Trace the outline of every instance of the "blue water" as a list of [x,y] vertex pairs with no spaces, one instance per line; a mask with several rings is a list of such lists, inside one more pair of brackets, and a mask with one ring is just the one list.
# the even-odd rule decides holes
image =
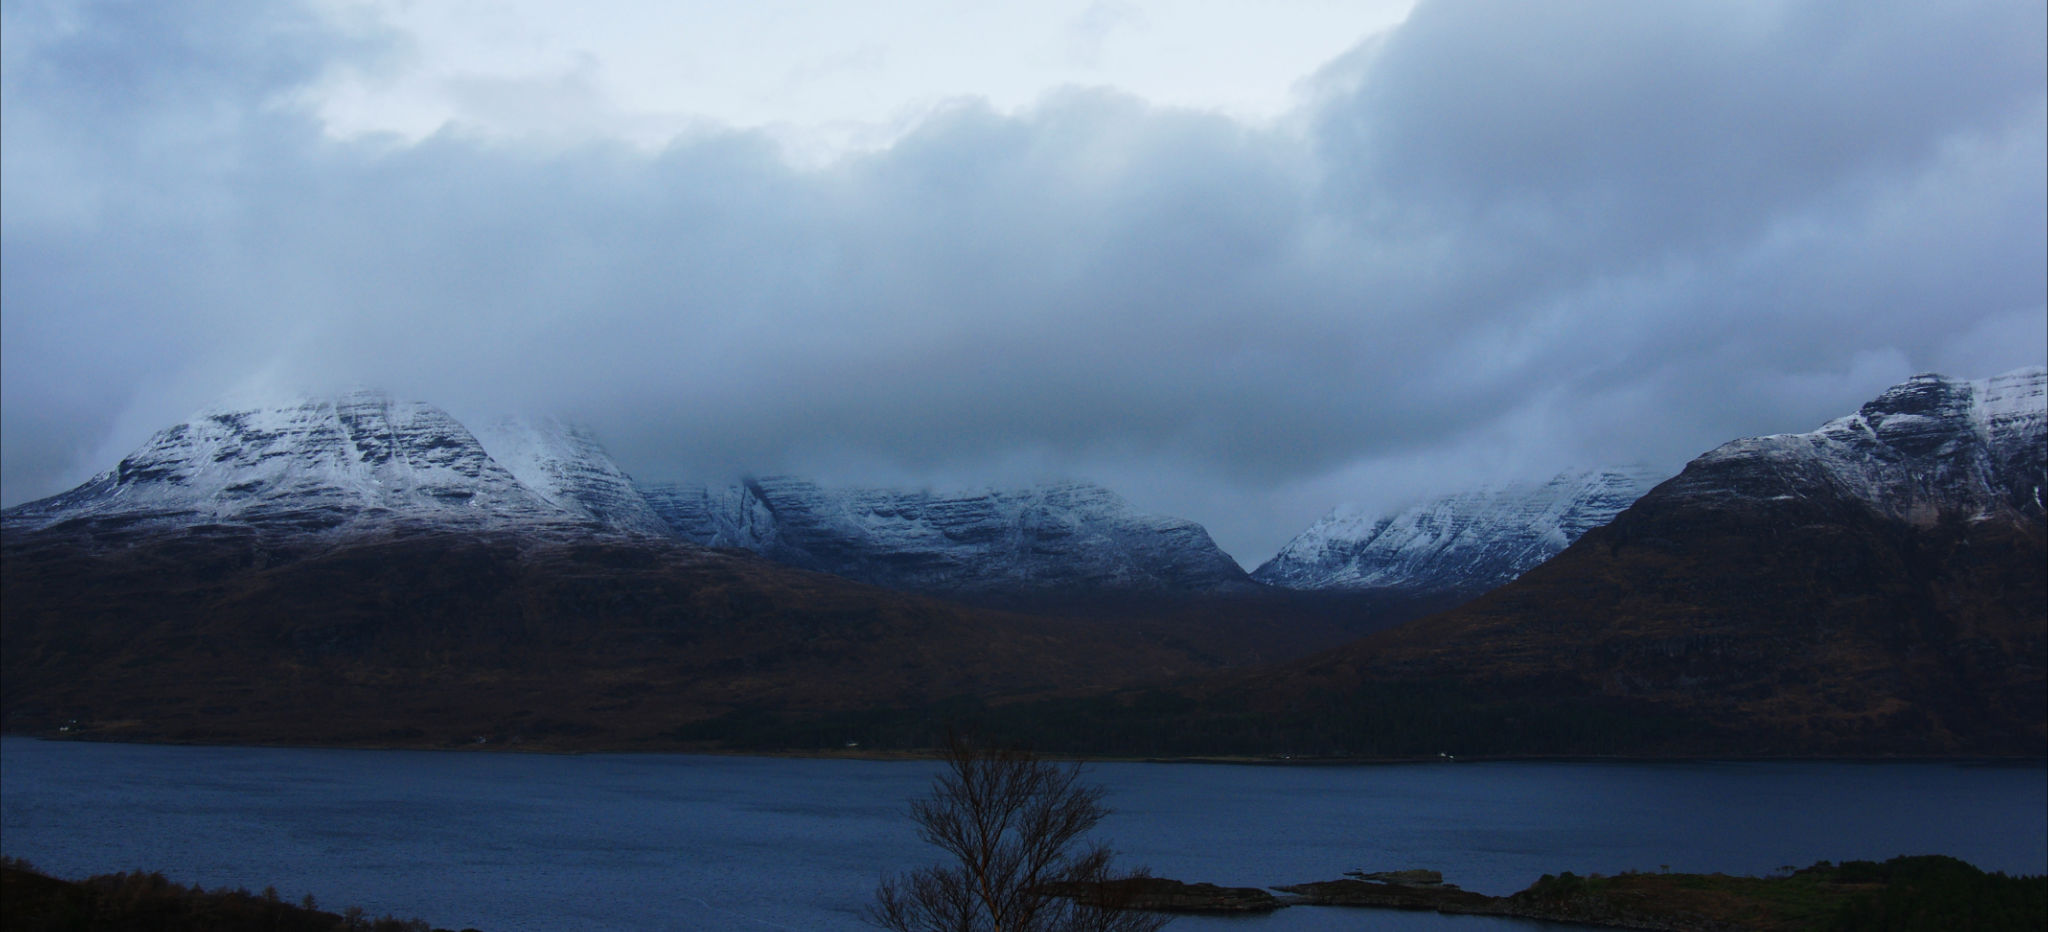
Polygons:
[[[487,930],[854,929],[879,877],[931,861],[904,815],[904,802],[929,786],[931,763],[655,755],[573,756],[116,745],[0,739],[0,849],[63,877],[141,868],[209,886],[275,887],[292,901],[309,892],[321,903]],[[1818,763],[1510,763],[1292,767],[1121,763],[1090,766],[1116,811],[1097,831],[1134,864],[1182,880],[1258,886],[1335,878],[1350,869],[1435,868],[1466,888],[1503,895],[1547,873],[1661,870],[1767,873],[1783,865],[1937,852],[2010,873],[2048,873],[2048,771],[2040,766]],[[1546,928],[1539,923],[1297,907],[1261,919],[1178,919],[1173,929],[1269,932],[1338,928],[1496,930]]]

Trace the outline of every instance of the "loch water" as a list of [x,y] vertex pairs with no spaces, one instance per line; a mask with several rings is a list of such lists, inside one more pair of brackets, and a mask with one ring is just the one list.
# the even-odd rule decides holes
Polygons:
[[[879,877],[933,860],[904,814],[907,800],[928,788],[934,763],[677,755],[576,755],[121,745],[0,738],[0,849],[61,877],[143,868],[210,887],[276,888],[291,901],[311,892],[325,909],[359,904],[369,911],[494,932],[534,930],[854,929]],[[1334,879],[1351,869],[1433,868],[1468,889],[1505,895],[1549,872],[1694,871],[1760,874],[1813,862],[1939,852],[2007,873],[2048,873],[2048,770],[2037,764],[1786,762],[1491,762],[1349,766],[1098,763],[1087,770],[1116,811],[1097,830],[1128,864],[1181,880],[1256,886]],[[1269,932],[1347,928],[1495,931],[1558,927],[1510,920],[1323,908],[1291,908],[1263,918],[1180,918],[1170,929]]]

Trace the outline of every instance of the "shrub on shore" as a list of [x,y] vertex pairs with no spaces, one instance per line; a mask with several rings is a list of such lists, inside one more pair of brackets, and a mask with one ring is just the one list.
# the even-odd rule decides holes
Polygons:
[[96,875],[77,882],[50,877],[20,858],[0,857],[0,908],[6,932],[131,932],[443,932],[418,919],[369,918],[360,907],[349,907],[340,914],[317,910],[310,895],[296,905],[282,901],[273,887],[256,894],[244,889],[205,890],[196,884],[189,887],[170,880],[158,872],[130,872]]

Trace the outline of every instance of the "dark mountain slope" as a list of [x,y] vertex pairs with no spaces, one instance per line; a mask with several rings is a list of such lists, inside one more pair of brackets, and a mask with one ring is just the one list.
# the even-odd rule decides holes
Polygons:
[[1465,607],[1382,633],[1252,684],[1278,696],[1339,695],[1373,681],[1414,680],[1463,683],[1477,696],[1547,694],[1566,700],[1656,711],[1695,722],[1692,736],[1672,735],[1671,751],[1737,749],[1750,753],[1978,753],[2039,755],[2048,745],[2048,529],[2038,492],[2048,478],[2041,371],[2034,370],[1974,383],[1924,375],[1894,388],[1855,414],[1810,433],[1738,441],[1707,454],[1552,561]]
[[642,540],[565,541],[512,534],[407,533],[278,560],[259,533],[216,526],[126,547],[82,546],[80,538],[44,535],[6,541],[0,590],[5,677],[0,699],[8,731],[49,731],[72,719],[102,736],[176,740],[437,744],[482,735],[548,747],[657,747],[676,726],[735,709],[791,710],[925,703],[961,694],[983,696],[1106,685],[1207,667],[1186,649],[1159,645],[1141,631],[977,610],[778,566],[750,555]]
[[2041,568],[2048,557],[2040,524],[1950,521],[1911,531],[1851,509],[1773,508],[1767,533],[1732,510],[1706,514],[1652,504],[1588,535],[1580,545],[1518,581],[1464,607],[1384,633],[1260,682],[1277,695],[1341,694],[1369,681],[1418,680],[1467,683],[1478,696],[1546,694],[1556,698],[1658,710],[1695,721],[1701,746],[1673,745],[1679,752],[2039,754],[2044,748],[2044,625],[2048,604]]
[[219,406],[161,432],[117,465],[72,491],[0,514],[0,719],[10,731],[49,731],[76,717],[96,734],[192,740],[441,743],[471,734],[520,736],[525,743],[569,747],[660,745],[678,725],[721,714],[900,705],[1090,688],[1307,654],[1357,632],[1331,613],[1175,591],[1221,562],[1239,585],[1257,591],[1195,524],[1137,515],[1104,490],[1080,486],[949,500],[819,492],[802,483],[783,483],[784,538],[837,557],[819,570],[914,566],[928,582],[953,574],[985,586],[1052,587],[1073,602],[1022,614],[911,595],[682,541],[591,437],[556,422],[497,422],[477,436],[440,409],[369,392],[252,406]]

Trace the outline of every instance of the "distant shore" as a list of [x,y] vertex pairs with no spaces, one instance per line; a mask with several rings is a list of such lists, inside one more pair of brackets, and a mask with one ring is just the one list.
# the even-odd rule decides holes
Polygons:
[[[168,746],[427,751],[461,753],[506,753],[574,756],[590,754],[673,754],[790,759],[839,759],[885,761],[927,760],[937,758],[939,749],[853,748],[788,748],[648,747],[643,744],[605,745],[559,745],[541,741],[499,742],[360,741],[201,739],[98,733],[91,731],[66,732],[2,730],[0,736],[44,741]],[[1328,757],[1304,755],[1192,755],[1170,756],[1037,752],[1046,758],[1095,762],[1259,766],[1338,766],[1541,762],[1564,763],[1712,763],[1820,762],[1833,763],[1945,763],[1993,766],[2030,766],[2048,764],[2048,753],[2031,756],[1938,755],[1581,755],[1450,755],[1367,757],[1358,756]]]

